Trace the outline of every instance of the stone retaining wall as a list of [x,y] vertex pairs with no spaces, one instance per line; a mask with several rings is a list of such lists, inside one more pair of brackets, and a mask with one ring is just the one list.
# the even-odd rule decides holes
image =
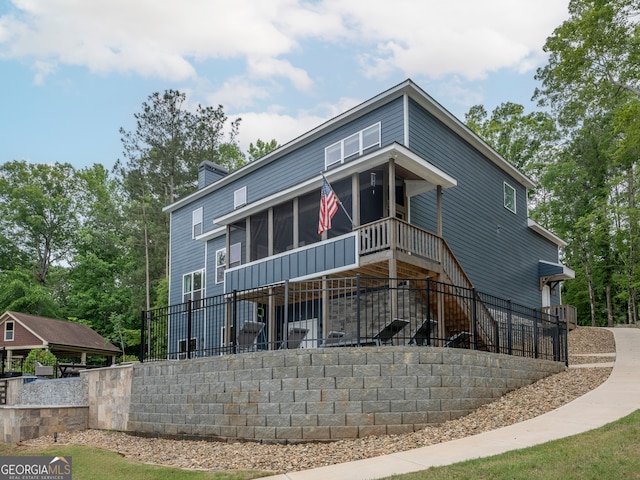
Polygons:
[[458,349],[430,347],[384,347],[300,349],[287,351],[250,353],[185,361],[167,361],[135,365],[133,371],[128,430],[151,435],[206,438],[228,440],[243,439],[270,442],[291,442],[333,440],[374,435],[405,433],[464,415],[512,390],[564,369],[563,363]]
[[2,435],[2,441],[11,443],[43,436],[52,436],[56,433],[68,431],[83,430],[87,428],[89,407],[85,406],[38,406],[11,406],[0,408],[0,417],[3,426]]

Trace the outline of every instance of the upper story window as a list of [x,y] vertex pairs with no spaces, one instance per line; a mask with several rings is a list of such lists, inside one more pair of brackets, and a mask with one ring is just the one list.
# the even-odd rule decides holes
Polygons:
[[192,237],[195,238],[203,233],[203,206],[193,211],[192,216]]
[[515,188],[508,184],[509,183],[504,182],[504,207],[511,211],[511,212],[516,213],[516,193]]
[[247,204],[247,187],[245,186],[241,188],[234,191],[234,209],[236,209]]
[[[216,284],[223,283],[224,281],[224,274],[226,267],[226,249],[224,248],[216,251]],[[230,246],[229,263],[230,268],[241,264],[241,251],[242,247],[241,243],[235,243]]]
[[201,300],[204,296],[204,270],[200,270],[184,275],[183,278],[183,302]]
[[8,321],[6,322],[5,323],[5,331],[4,340],[7,341],[13,341],[14,339],[14,322],[12,321]]
[[381,142],[381,124],[377,123],[345,138],[325,148],[325,168],[338,163],[342,163],[352,157],[361,155],[372,148],[380,146]]

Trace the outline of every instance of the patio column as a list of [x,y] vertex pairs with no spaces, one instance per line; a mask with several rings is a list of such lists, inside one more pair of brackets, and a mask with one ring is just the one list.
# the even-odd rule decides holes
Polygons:
[[391,157],[389,161],[388,190],[389,214],[388,222],[390,249],[389,266],[388,270],[390,279],[389,283],[390,289],[390,318],[386,321],[391,321],[397,316],[398,306],[397,277],[397,262],[396,258],[397,240],[396,206],[395,177],[395,161]]
[[437,235],[441,238],[443,234],[442,215],[442,195],[443,193],[441,185],[437,185]]

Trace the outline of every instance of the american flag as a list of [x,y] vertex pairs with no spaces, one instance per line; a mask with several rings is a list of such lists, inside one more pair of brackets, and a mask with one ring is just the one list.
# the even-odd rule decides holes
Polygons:
[[321,193],[319,217],[318,234],[321,235],[325,231],[331,229],[331,220],[338,210],[338,199],[333,190],[324,178]]

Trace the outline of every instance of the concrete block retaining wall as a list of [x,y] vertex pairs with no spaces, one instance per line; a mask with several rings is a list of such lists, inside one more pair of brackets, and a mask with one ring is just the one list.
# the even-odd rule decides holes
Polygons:
[[234,440],[241,439],[271,442],[320,441],[409,432],[464,415],[512,390],[564,369],[562,363],[465,350],[430,347],[386,347],[303,349],[272,352],[259,352],[186,361],[167,361],[136,365],[133,370],[128,430],[153,435]]

